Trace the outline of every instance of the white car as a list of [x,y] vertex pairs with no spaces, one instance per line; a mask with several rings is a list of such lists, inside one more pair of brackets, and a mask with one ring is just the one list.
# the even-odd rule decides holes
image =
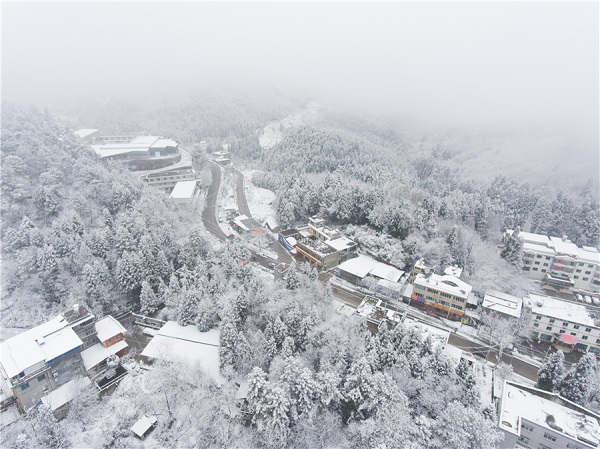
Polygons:
[[590,298],[592,299],[594,305],[599,306],[600,306],[600,299],[599,299],[595,297]]
[[592,304],[592,302],[591,297],[586,295],[584,298],[587,305],[588,304]]
[[584,300],[581,294],[576,294],[576,300],[579,302],[584,302]]

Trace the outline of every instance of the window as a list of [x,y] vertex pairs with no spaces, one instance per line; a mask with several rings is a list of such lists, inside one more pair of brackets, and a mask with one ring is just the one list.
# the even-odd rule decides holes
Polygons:
[[582,340],[587,340],[588,338],[587,334],[586,336],[585,334],[583,337],[582,335]]
[[535,261],[534,264],[536,265],[540,265],[540,262],[539,261]]
[[578,335],[574,332],[571,332],[570,334],[571,336],[575,336]]
[[537,257],[538,259],[543,257],[540,255],[536,255],[536,259]]
[[29,383],[24,383],[24,384],[20,386],[20,387],[22,391],[23,391],[30,387]]
[[566,327],[568,327],[569,322],[563,322],[563,326]]
[[579,279],[579,276],[575,275],[574,277],[575,279]]
[[525,424],[521,424],[521,428],[530,432],[533,432],[534,428],[530,426]]
[[43,375],[38,376],[37,379],[38,382],[44,382],[46,378],[45,375],[41,374]]
[[586,277],[585,277],[581,280],[586,281],[590,278]]
[[538,271],[538,268],[533,268],[533,271]]
[[541,443],[538,445],[538,449],[553,449]]
[[585,332],[591,332],[591,328],[587,327],[586,329],[585,327]]
[[573,328],[575,329],[579,329],[580,327],[580,325],[574,325]]
[[518,440],[519,441],[520,441],[526,444],[529,443],[530,439],[530,438],[522,436],[520,436]]
[[579,446],[573,445],[572,443],[567,443],[566,447],[569,449],[583,449]]
[[556,442],[556,437],[553,436],[549,434],[545,433],[544,433],[543,437],[548,440],[554,442]]
[[577,273],[581,273],[583,271],[581,269],[577,269],[575,270]]
[[551,319],[550,318],[549,323],[554,323],[555,321],[555,319]]
[[552,330],[552,326],[548,326],[547,325],[546,330],[551,331]]
[[542,317],[539,315],[537,317],[536,315],[536,320],[541,320]]
[[534,323],[534,327],[539,327],[539,323]]
[[566,331],[563,329],[562,329],[558,332],[561,334],[565,333]]
[[596,342],[598,344],[600,344],[600,339],[597,339]]
[[544,263],[543,266],[546,267],[548,266],[548,263]]
[[585,271],[586,276],[587,275],[591,274],[591,271]]

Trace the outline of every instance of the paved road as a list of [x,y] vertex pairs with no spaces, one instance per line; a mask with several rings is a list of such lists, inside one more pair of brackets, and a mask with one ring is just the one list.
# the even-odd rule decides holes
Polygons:
[[236,200],[239,212],[243,215],[252,218],[252,217],[247,201],[245,191],[244,175],[238,170],[234,169],[237,179],[236,188]]
[[204,225],[207,230],[221,240],[225,240],[227,237],[218,224],[217,219],[218,210],[217,203],[219,188],[221,180],[221,170],[219,166],[213,162],[209,162],[208,164],[211,171],[212,180],[207,192],[205,208],[202,213],[202,220]]

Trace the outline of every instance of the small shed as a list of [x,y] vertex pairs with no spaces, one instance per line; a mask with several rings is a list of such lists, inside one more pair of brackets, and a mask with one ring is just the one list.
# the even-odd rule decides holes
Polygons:
[[157,418],[154,416],[143,415],[132,427],[131,430],[136,436],[143,440],[144,440],[148,432],[154,428],[157,422]]

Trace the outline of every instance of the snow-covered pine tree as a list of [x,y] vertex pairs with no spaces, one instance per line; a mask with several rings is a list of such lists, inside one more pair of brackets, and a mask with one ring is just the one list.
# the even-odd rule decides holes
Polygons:
[[564,355],[562,351],[558,351],[551,354],[546,357],[542,365],[538,371],[538,375],[537,388],[551,392],[558,390],[561,379],[564,373]]
[[592,383],[592,377],[595,372],[597,363],[594,354],[586,353],[575,366],[571,368],[563,378],[560,385],[560,395],[564,398],[584,406],[590,394],[590,387]]
[[520,227],[517,227],[509,237],[505,245],[500,254],[502,258],[503,258],[516,267],[520,267],[522,262],[522,252],[523,244],[519,237]]

